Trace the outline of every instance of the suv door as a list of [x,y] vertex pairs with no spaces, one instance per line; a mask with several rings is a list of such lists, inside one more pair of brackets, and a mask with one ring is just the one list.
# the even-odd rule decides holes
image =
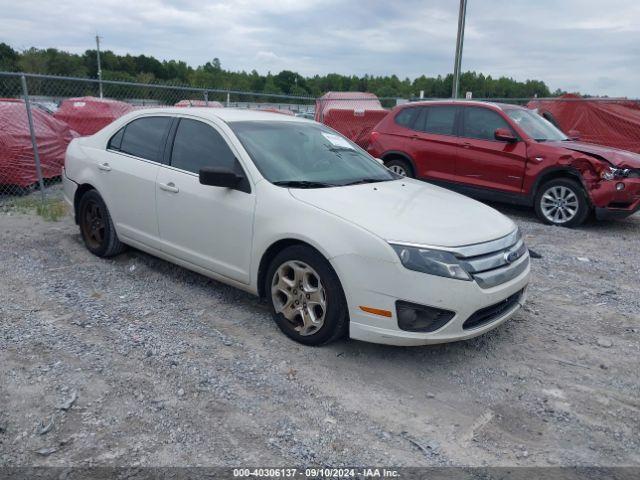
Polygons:
[[484,107],[468,106],[463,108],[461,131],[462,143],[457,163],[457,173],[460,181],[474,186],[499,190],[516,193],[520,193],[522,189],[526,163],[526,145],[522,140],[512,143],[496,140],[494,135],[497,128],[509,129],[517,139],[517,134],[506,120],[498,112]]
[[434,105],[420,108],[420,112],[414,122],[414,130],[410,153],[416,165],[416,178],[443,180],[456,180],[456,162],[461,139],[457,138],[456,126],[459,107],[452,105]]
[[106,150],[99,153],[96,158],[99,175],[96,187],[105,200],[110,212],[118,234],[123,241],[132,243],[139,242],[157,248],[159,247],[155,184],[165,142],[172,119],[168,116],[146,116],[132,120],[109,139]]
[[251,191],[248,179],[242,191],[203,185],[199,181],[199,169],[206,166],[234,168],[246,177],[237,159],[237,155],[223,135],[209,123],[189,118],[179,118],[172,144],[167,147],[170,151],[170,164],[160,168],[157,179],[157,205],[160,237],[165,251],[171,255],[218,274],[243,283],[249,284],[255,195]]

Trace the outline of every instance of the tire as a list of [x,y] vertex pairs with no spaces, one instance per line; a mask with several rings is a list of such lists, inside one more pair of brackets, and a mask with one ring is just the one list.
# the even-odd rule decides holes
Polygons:
[[35,191],[36,189],[36,184],[32,184],[24,187],[19,186],[15,186],[15,188],[9,187],[9,191],[13,190],[15,196],[19,196],[20,197],[29,195]]
[[81,197],[79,202],[77,216],[81,234],[86,247],[92,253],[100,257],[111,257],[117,255],[125,250],[126,246],[118,239],[112,220],[106,205],[102,198],[96,190],[90,190]]
[[[330,343],[345,335],[347,331],[349,318],[346,300],[338,277],[326,259],[315,250],[310,247],[302,245],[294,245],[283,250],[273,259],[268,269],[265,281],[265,290],[274,320],[283,333],[292,339],[305,345],[316,346]],[[314,318],[321,325],[317,326],[313,325]],[[312,280],[315,275],[318,281]],[[320,304],[324,298],[324,306]]]
[[385,166],[396,173],[412,178],[416,178],[411,164],[406,160],[398,158],[394,158],[385,162]]
[[592,210],[585,191],[581,184],[576,180],[565,178],[559,178],[545,183],[539,188],[535,198],[535,210],[537,215],[544,223],[571,228],[581,225],[587,218]]

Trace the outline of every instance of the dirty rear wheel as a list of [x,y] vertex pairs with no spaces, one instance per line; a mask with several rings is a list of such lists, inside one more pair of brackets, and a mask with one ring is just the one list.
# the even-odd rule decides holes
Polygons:
[[100,257],[110,257],[121,253],[126,247],[118,238],[110,215],[106,205],[96,190],[90,190],[81,197],[78,207],[78,221],[82,237],[86,247],[92,253]]
[[348,326],[348,313],[345,297],[338,278],[331,266],[316,250],[303,245],[297,245],[287,248],[278,254],[271,263],[266,276],[265,292],[270,304],[274,320],[283,333],[298,342],[307,345],[320,345],[332,342],[345,334]]
[[537,193],[535,201],[535,209],[538,216],[545,223],[559,226],[570,227],[574,227],[583,223],[589,215],[591,209],[585,191],[577,181],[570,179],[561,178],[550,181],[541,186]]

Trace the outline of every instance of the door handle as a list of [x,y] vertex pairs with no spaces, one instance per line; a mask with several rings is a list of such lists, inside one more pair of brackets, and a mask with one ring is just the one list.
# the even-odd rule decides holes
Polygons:
[[463,148],[467,149],[471,148],[471,144],[466,142],[462,144]]
[[108,163],[106,161],[105,163],[99,164],[98,165],[98,169],[104,171],[111,171],[112,169]]
[[160,189],[169,192],[173,193],[177,193],[179,192],[179,188],[175,186],[174,182],[170,182],[166,184],[160,183],[159,185]]

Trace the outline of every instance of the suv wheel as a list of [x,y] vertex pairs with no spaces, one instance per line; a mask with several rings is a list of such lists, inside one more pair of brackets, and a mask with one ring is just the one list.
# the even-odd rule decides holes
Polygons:
[[274,258],[267,272],[265,290],[270,303],[273,317],[279,328],[292,339],[302,344],[314,346],[329,343],[341,337],[346,333],[348,325],[348,314],[345,296],[337,276],[327,261],[312,248],[300,245],[296,245],[285,249]]
[[385,162],[385,166],[392,171],[403,176],[414,178],[415,177],[413,171],[412,167],[408,161],[401,159],[394,158]]
[[535,209],[538,216],[545,223],[561,226],[570,227],[574,227],[583,223],[586,219],[590,212],[590,206],[585,192],[581,185],[575,180],[562,178],[550,181],[546,183],[538,190],[535,201]]
[[105,203],[96,190],[90,190],[81,197],[78,207],[78,221],[82,237],[86,247],[92,253],[100,257],[109,257],[114,256],[122,252],[126,247],[118,238],[110,215]]

